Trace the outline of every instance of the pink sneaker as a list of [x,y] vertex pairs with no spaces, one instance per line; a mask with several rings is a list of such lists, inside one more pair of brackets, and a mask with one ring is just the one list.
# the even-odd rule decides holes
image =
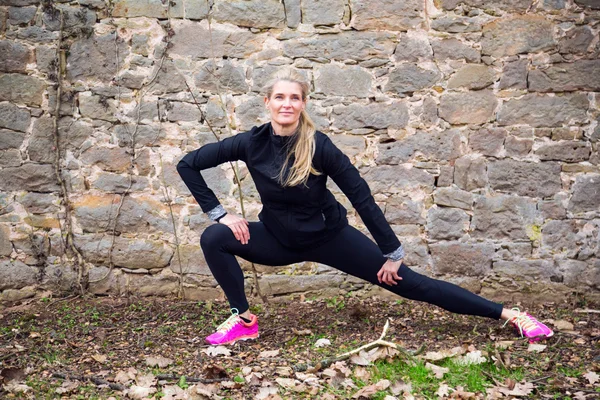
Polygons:
[[243,340],[259,338],[257,317],[255,315],[251,315],[251,319],[250,323],[246,323],[240,318],[236,309],[232,309],[232,314],[226,321],[219,325],[216,332],[205,338],[206,342],[212,345],[234,344],[237,340]]
[[511,323],[519,332],[521,336],[529,338],[530,343],[538,341],[541,339],[552,337],[554,332],[547,326],[539,321],[528,313],[522,312],[518,309],[513,309],[519,312],[519,314],[507,321]]

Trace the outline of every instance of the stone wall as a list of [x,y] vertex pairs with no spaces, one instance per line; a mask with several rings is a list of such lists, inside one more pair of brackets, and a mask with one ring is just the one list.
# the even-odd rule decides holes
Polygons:
[[[376,199],[407,250],[406,262],[420,271],[454,281],[484,295],[502,299],[518,297],[554,297],[563,292],[597,293],[600,286],[600,59],[600,2],[596,0],[405,0],[173,0],[82,0],[76,1],[0,0],[0,299],[24,298],[43,288],[70,290],[81,288],[96,293],[172,295],[183,289],[187,298],[206,299],[221,295],[205,264],[199,245],[200,232],[209,224],[173,168],[183,154],[215,139],[209,125],[223,138],[267,121],[259,90],[272,71],[290,64],[310,79],[313,86],[309,109],[319,129],[328,134],[352,159],[370,185]],[[323,265],[306,264],[277,268],[259,267],[262,291],[273,296],[327,294],[370,288]],[[227,165],[206,172],[207,179],[228,210],[240,210],[231,168]],[[239,164],[248,219],[255,219],[261,205],[243,164]],[[351,223],[365,230],[359,218],[351,211]],[[344,205],[349,202],[332,186]]]

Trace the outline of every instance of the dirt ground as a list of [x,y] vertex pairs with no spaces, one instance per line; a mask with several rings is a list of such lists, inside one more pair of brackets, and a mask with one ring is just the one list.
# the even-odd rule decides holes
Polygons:
[[[0,307],[0,398],[236,398],[387,398],[557,398],[600,399],[598,376],[600,372],[600,305],[578,299],[554,303],[520,305],[555,329],[555,335],[542,343],[548,347],[532,351],[527,340],[519,337],[513,329],[493,320],[451,314],[435,307],[410,301],[361,300],[350,297],[338,297],[325,300],[279,302],[251,308],[259,316],[260,339],[228,346],[229,354],[213,354],[203,340],[228,314],[224,303],[178,301],[173,299],[143,298],[95,298],[70,297],[37,299]],[[424,354],[433,354],[432,363],[436,355],[461,347],[464,352],[480,351],[492,370],[503,369],[506,375],[482,371],[486,389],[470,391],[455,383],[461,379],[448,375],[433,385],[450,384],[447,395],[438,391],[435,397],[425,388],[398,386],[398,381],[410,385],[414,378],[396,361],[402,357],[393,354],[365,365],[355,358],[318,371],[296,372],[298,365],[308,363],[314,366],[322,359],[338,355],[378,339],[388,318],[391,326],[384,339],[413,352],[425,345]],[[358,391],[381,380],[385,364],[394,366],[395,389],[384,382],[363,396]],[[521,383],[529,385],[525,395],[509,391],[512,381],[507,377],[512,370],[520,372]],[[318,348],[314,344],[320,339],[328,339],[332,345]],[[148,388],[147,392],[134,393],[133,388]],[[495,389],[509,387],[501,393]],[[499,345],[509,342],[508,348]]]

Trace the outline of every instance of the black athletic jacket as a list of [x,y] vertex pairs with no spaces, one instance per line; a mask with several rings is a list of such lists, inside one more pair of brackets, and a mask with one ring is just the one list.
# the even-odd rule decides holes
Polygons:
[[374,199],[367,184],[345,154],[340,151],[324,133],[316,132],[316,149],[312,165],[321,175],[310,175],[306,185],[283,187],[279,182],[278,176],[284,161],[287,148],[294,143],[295,136],[277,136],[272,133],[271,123],[267,123],[218,142],[209,144],[187,154],[177,165],[178,172],[204,212],[214,215],[214,210],[223,209],[214,193],[206,184],[199,171],[230,161],[240,160],[245,162],[260,195],[263,206],[259,218],[270,232],[286,247],[300,249],[319,244],[330,238],[347,225],[346,210],[326,187],[327,176],[331,178],[349,199],[377,243],[383,254],[393,259],[399,259],[403,252],[401,245]]

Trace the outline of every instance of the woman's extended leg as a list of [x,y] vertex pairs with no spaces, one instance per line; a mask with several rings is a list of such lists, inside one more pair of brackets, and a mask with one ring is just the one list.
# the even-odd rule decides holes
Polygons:
[[377,246],[368,237],[348,225],[334,239],[317,248],[309,251],[303,256],[309,260],[323,263],[382,287],[399,295],[410,299],[427,302],[438,306],[451,312],[507,320],[524,336],[533,341],[552,336],[554,332],[545,325],[526,313],[515,310],[506,309],[500,304],[488,300],[451,283],[433,279],[415,272],[403,264],[398,271],[398,275],[403,278],[395,285],[388,285],[377,280],[377,273],[386,260]]
[[430,303],[455,313],[466,314],[499,319],[503,309],[502,305],[483,298],[451,283],[433,279],[415,272],[403,264],[397,274],[403,278],[397,285],[388,285],[384,283],[379,283],[376,274],[386,261],[379,248],[367,237],[353,227],[347,226],[334,239],[311,251],[306,256],[315,261],[323,263],[384,288],[406,298]]

